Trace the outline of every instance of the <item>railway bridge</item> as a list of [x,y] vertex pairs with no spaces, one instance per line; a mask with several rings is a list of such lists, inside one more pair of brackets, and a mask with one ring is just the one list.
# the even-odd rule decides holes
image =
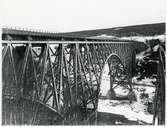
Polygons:
[[[114,68],[112,67],[111,71],[115,70],[113,78],[114,78],[113,83],[120,85],[128,84],[130,90],[132,90],[131,79],[134,73],[135,67],[135,53],[139,51],[141,47],[146,47],[143,43],[135,41],[108,39],[99,39],[61,36],[54,33],[30,31],[11,29],[6,29],[4,28],[2,32],[2,79],[3,111],[3,124],[46,124],[46,118],[48,124],[65,124],[68,119],[74,118],[78,119],[82,116],[88,117],[91,111],[96,111],[97,107],[97,101],[99,94],[102,71],[105,64],[108,62],[109,66],[115,64]],[[85,113],[79,113],[82,109]]]

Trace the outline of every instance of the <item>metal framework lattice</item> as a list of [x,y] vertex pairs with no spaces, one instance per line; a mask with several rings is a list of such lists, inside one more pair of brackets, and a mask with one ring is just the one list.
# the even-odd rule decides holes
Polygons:
[[[79,118],[81,115],[77,113],[82,109],[84,110],[84,114],[86,117],[90,110],[95,110],[97,107],[97,101],[101,79],[101,74],[105,63],[109,55],[113,53],[119,56],[121,63],[118,70],[122,68],[122,64],[125,71],[125,74],[129,80],[129,85],[133,74],[133,70],[135,67],[135,51],[140,50],[140,46],[144,44],[129,40],[113,40],[107,39],[107,40],[79,37],[70,37],[64,36],[54,33],[27,30],[3,28],[2,39],[2,77],[3,91],[2,89],[3,97],[3,124],[42,124],[46,120],[52,122],[49,124],[59,124],[61,120],[66,121],[70,117]],[[53,113],[53,116],[42,112],[47,112],[41,107],[47,107],[46,109]],[[56,115],[58,115],[57,119],[47,120]],[[116,80],[117,84],[121,84],[122,81]],[[118,78],[119,76],[114,77]]]
[[[122,57],[122,61],[127,69],[127,73],[131,71],[132,55],[133,52],[132,43],[108,43],[58,43],[56,44],[47,42],[45,43],[34,43],[30,41],[26,43],[22,43],[21,48],[18,43],[13,42],[7,43],[3,45],[2,58],[3,62],[2,66],[3,78],[3,96],[9,98],[14,98],[17,100],[20,98],[25,98],[31,100],[35,100],[56,110],[57,113],[64,115],[72,108],[82,107],[84,110],[88,110],[90,108],[95,110],[97,106],[97,100],[100,81],[100,76],[105,62],[107,58],[111,53],[115,53]],[[131,77],[130,73],[127,74]],[[124,53],[120,52],[124,50]]]

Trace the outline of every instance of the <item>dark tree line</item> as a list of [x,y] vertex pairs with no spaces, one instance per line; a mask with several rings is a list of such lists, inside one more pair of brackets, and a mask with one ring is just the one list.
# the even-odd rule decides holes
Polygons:
[[[144,56],[142,60],[137,60],[136,65],[136,76],[138,76],[138,80],[141,80],[145,78],[145,77],[148,78],[157,78],[158,68],[160,54],[159,53],[159,46],[161,45],[163,48],[165,52],[165,42],[160,42],[160,40],[158,39],[155,39],[147,41],[147,45],[148,44],[150,49],[146,51],[145,50]],[[165,53],[162,54],[164,64],[165,66],[165,55],[164,55]],[[155,47],[155,46],[158,46],[156,50]]]

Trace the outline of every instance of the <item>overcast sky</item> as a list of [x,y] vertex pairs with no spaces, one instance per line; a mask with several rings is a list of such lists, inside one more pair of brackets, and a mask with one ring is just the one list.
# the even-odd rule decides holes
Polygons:
[[62,32],[73,31],[93,29],[108,28],[120,26],[134,25],[139,24],[147,24],[152,23],[165,22],[166,12],[166,5],[165,0],[0,0],[2,2],[0,3],[1,9],[0,11],[1,15],[1,25],[6,26],[14,26],[26,28],[42,29],[52,31]]

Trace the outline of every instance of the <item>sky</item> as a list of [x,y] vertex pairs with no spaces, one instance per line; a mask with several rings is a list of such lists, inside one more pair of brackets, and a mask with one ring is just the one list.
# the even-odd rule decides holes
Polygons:
[[146,24],[164,22],[166,21],[166,0],[0,0],[0,17],[1,15],[0,21],[2,26],[28,28],[58,32],[65,32],[86,30],[108,28],[132,25]]

